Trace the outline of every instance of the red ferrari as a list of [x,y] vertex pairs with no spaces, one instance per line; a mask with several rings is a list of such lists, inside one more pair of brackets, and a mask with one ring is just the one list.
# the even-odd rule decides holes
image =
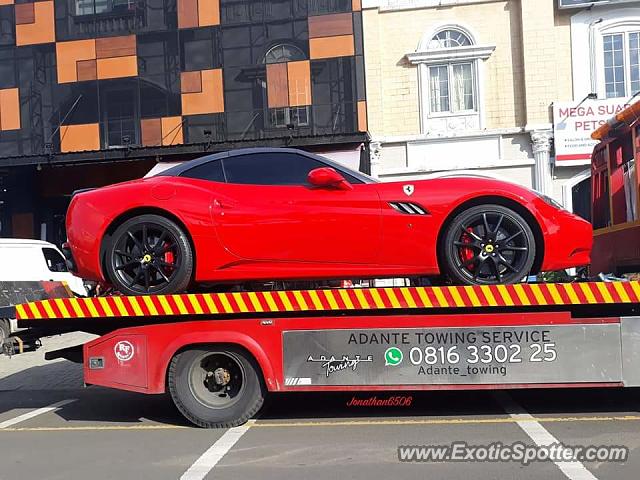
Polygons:
[[406,277],[445,275],[455,284],[483,284],[518,283],[529,274],[589,264],[593,232],[589,223],[566,211],[549,198],[518,185],[482,177],[451,177],[383,183],[319,156],[292,149],[244,149],[210,155],[173,167],[155,176],[75,194],[67,214],[68,242],[75,271],[83,278],[111,284],[123,294],[178,293],[197,283],[238,283],[242,281]]

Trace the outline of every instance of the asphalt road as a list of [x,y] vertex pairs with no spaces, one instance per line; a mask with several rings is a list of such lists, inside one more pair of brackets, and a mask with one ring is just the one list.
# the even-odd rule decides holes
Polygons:
[[[0,479],[126,479],[130,478],[175,479],[215,478],[252,480],[311,479],[429,479],[438,478],[539,479],[637,479],[640,468],[640,390],[579,389],[510,391],[505,393],[485,391],[408,393],[412,398],[411,407],[351,407],[352,394],[293,394],[272,396],[262,413],[245,427],[227,430],[204,430],[190,427],[175,409],[167,396],[147,396],[95,387],[82,388],[78,366],[62,361],[45,364],[29,360],[20,371],[17,357],[0,361]],[[517,442],[532,446],[552,439],[567,445],[621,445],[630,449],[626,463],[598,462],[537,462],[525,466],[517,462],[427,462],[407,463],[398,461],[398,445],[441,445],[464,441],[471,445],[510,444]],[[388,398],[389,394],[359,393],[357,399]]]
[[[458,392],[414,393],[412,408],[347,408],[351,395],[279,395],[272,398],[270,404],[214,464],[205,462],[205,475],[184,478],[265,479],[299,478],[330,479],[444,478],[547,479],[584,478],[613,479],[636,479],[640,466],[640,432],[639,397],[637,391],[572,390],[551,392],[509,392],[510,397],[534,416],[533,424],[540,425],[560,442],[570,445],[625,445],[631,450],[627,463],[583,463],[584,469],[594,476],[568,476],[553,462],[536,463],[525,466],[515,463],[434,462],[402,463],[397,460],[398,445],[445,444],[462,441],[472,445],[486,445],[494,442],[535,444],[514,418],[506,414],[499,400],[491,392]],[[206,452],[220,443],[229,446],[223,437],[229,431],[195,429],[186,424],[165,395],[149,397],[92,387],[84,390],[50,391],[7,391],[0,393],[0,426],[64,400],[72,401],[46,412],[0,429],[0,479],[98,479],[123,478],[177,479],[182,477]]]

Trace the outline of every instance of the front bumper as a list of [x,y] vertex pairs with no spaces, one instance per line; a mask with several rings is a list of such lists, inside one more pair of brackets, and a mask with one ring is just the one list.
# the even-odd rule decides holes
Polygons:
[[545,224],[546,230],[543,234],[544,238],[544,257],[540,271],[550,271],[589,265],[591,261],[591,253],[593,241],[592,225],[585,220],[569,212],[555,209],[554,215]]

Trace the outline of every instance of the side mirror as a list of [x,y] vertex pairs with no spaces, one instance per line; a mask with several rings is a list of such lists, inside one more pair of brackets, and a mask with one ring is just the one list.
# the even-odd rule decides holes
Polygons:
[[310,171],[308,175],[308,182],[315,187],[328,188],[334,188],[344,190],[352,190],[353,188],[351,184],[338,172],[334,169],[329,167],[322,167]]

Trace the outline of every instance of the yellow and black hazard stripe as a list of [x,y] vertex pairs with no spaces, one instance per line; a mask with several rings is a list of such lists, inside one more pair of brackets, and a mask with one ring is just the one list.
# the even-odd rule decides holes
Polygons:
[[373,288],[217,293],[139,296],[120,296],[89,298],[61,298],[32,302],[16,306],[17,319],[57,319],[200,315],[212,315],[320,311],[378,310],[399,309],[436,309],[488,307],[582,305],[640,303],[640,282],[629,282],[609,282],[560,284],[526,284],[487,286],[416,287],[394,288]]

